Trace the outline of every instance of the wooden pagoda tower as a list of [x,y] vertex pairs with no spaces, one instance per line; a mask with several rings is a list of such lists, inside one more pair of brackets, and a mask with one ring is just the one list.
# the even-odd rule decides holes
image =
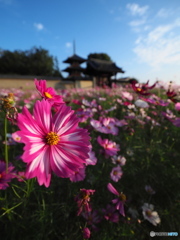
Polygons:
[[[79,56],[75,53],[75,41],[74,44],[74,54],[70,57],[63,61],[63,63],[66,63],[71,64],[68,67],[61,71],[68,72],[68,77],[64,80],[69,80],[75,82],[75,86],[78,81],[93,81],[93,86],[100,86],[102,87],[106,85],[107,86],[111,87],[112,81],[111,77],[116,75],[118,73],[123,73],[125,72],[114,63],[115,62],[105,60],[101,60],[93,58],[85,59]],[[86,68],[81,67],[82,62],[83,63],[86,62]]]
[[67,63],[71,65],[69,66],[63,70],[61,71],[68,72],[69,75],[68,75],[67,79],[72,80],[78,80],[83,79],[83,74],[85,71],[85,69],[80,66],[82,63],[86,62],[86,59],[83,58],[74,53],[71,57],[68,57],[65,61],[64,59],[63,63]]

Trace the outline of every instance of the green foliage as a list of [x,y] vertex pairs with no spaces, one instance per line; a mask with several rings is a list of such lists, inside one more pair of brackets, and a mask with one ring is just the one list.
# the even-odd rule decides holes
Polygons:
[[92,53],[88,55],[88,59],[93,58],[101,60],[112,61],[109,55],[105,53]]
[[[77,205],[73,198],[79,193],[79,190],[83,188],[96,190],[91,199],[93,209],[97,211],[102,218],[101,222],[97,224],[98,231],[93,231],[91,239],[96,240],[113,240],[117,239],[126,240],[151,240],[150,232],[180,232],[179,226],[180,218],[180,184],[179,180],[180,156],[179,146],[180,132],[180,128],[175,127],[171,122],[163,118],[161,114],[167,107],[151,105],[153,107],[145,110],[147,115],[160,124],[154,124],[150,121],[145,124],[140,123],[140,111],[136,111],[136,118],[132,118],[126,119],[128,125],[119,128],[119,134],[115,136],[111,134],[106,134],[93,130],[90,126],[89,120],[81,123],[81,127],[90,129],[91,143],[98,161],[95,166],[87,166],[85,180],[73,183],[68,179],[64,179],[53,176],[51,186],[47,188],[38,185],[36,179],[31,179],[24,182],[18,182],[16,178],[10,183],[10,187],[5,190],[0,190],[0,229],[2,240],[32,240],[47,240],[51,239],[58,240],[82,240],[82,230],[86,225],[85,219],[81,216],[77,217]],[[95,90],[87,94],[80,91],[75,94],[69,92],[65,100],[69,101],[72,108],[76,110],[80,107],[70,100],[75,99],[80,101],[84,98],[89,101],[95,100],[102,109],[107,110],[116,104],[116,109],[105,114],[106,117],[112,117],[122,119],[127,115],[127,108],[122,104],[116,103],[121,96],[112,91],[110,95],[107,90]],[[98,136],[109,139],[119,144],[121,149],[119,154],[127,158],[126,165],[122,167],[123,171],[123,177],[117,182],[112,182],[110,176],[111,169],[115,166],[112,162],[110,158],[106,158],[100,151],[100,147],[96,140]],[[107,185],[110,181],[115,188],[127,195],[127,201],[125,205],[126,217],[120,217],[119,223],[113,223],[105,220],[103,214],[102,209],[116,197],[112,193],[107,190]],[[143,218],[141,206],[145,203],[153,204],[161,219],[161,224],[154,226]],[[17,170],[22,172],[25,168],[25,163],[15,159],[22,154],[22,144],[8,146],[11,159]],[[145,185],[149,185],[157,192],[153,195],[149,195],[145,190]],[[132,208],[138,212],[138,216],[134,219],[129,212],[129,208]],[[15,125],[9,124],[8,126],[9,132],[13,132],[17,130]],[[2,131],[1,150],[3,154],[3,142],[4,136]],[[94,115],[94,119],[100,119],[98,110]],[[173,104],[168,107],[175,113]],[[106,99],[103,101],[99,100],[100,96]],[[153,115],[153,111],[157,111],[157,116]],[[3,122],[1,122],[1,129],[3,129]]]
[[57,58],[50,55],[48,51],[40,47],[39,48],[35,47],[34,47],[29,50],[25,51],[16,50],[13,52],[6,50],[1,50],[0,53],[0,74],[12,74],[27,75],[48,76],[57,76],[62,77],[58,66],[58,62]]

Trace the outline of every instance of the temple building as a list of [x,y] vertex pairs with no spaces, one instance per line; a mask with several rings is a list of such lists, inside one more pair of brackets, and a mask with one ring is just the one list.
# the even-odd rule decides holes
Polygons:
[[[80,81],[90,81],[92,82],[92,86],[99,86],[104,87],[102,86],[107,86],[111,87],[111,85],[115,78],[117,73],[124,73],[124,71],[113,62],[111,61],[95,59],[95,58],[86,59],[81,57],[74,53],[72,56],[63,61],[63,63],[66,63],[71,64],[68,67],[61,71],[67,72],[68,74],[67,78],[64,79],[64,81],[72,81],[74,82],[76,87],[78,87]],[[86,62],[86,68],[81,67],[81,64]],[[114,79],[111,78],[114,77]]]
[[113,62],[112,61],[102,60],[91,58],[87,60],[86,75],[87,73],[90,77],[91,76],[95,77],[96,85],[99,86],[104,87],[102,86],[107,86],[111,87],[112,82],[112,78],[113,76],[116,77],[116,74],[119,73],[124,73],[124,71],[120,68]]

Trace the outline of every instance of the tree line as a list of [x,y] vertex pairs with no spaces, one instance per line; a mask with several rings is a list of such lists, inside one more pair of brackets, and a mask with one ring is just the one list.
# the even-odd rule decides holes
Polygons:
[[40,47],[34,47],[29,50],[24,51],[18,50],[13,51],[5,50],[1,50],[0,48],[0,74],[9,74],[28,75],[47,76],[62,77],[62,75],[59,68],[58,63],[57,57],[54,57],[49,54],[48,50],[44,49]]

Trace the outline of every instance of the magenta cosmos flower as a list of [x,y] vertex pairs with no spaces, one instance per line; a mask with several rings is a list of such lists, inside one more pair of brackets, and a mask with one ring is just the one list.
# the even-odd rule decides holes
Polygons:
[[36,78],[34,81],[34,82],[36,86],[36,88],[41,96],[43,98],[47,100],[53,104],[56,105],[60,105],[58,104],[64,103],[64,102],[61,96],[56,94],[55,90],[51,87],[47,87],[46,84],[46,80],[39,80],[39,82]]
[[119,144],[115,144],[117,143],[111,141],[107,139],[103,139],[99,136],[98,135],[97,141],[104,149],[104,151],[107,157],[108,156],[113,156],[117,154],[117,153],[120,149],[120,148]]
[[132,81],[131,84],[132,87],[135,92],[141,95],[149,95],[151,94],[147,91],[154,88],[155,88],[155,87],[157,83],[156,81],[152,86],[149,86],[149,79],[146,84],[140,84],[135,81]]
[[177,102],[175,105],[175,109],[178,111],[180,111],[180,102]]
[[9,162],[8,169],[6,169],[6,163],[4,161],[0,161],[0,190],[4,190],[8,187],[9,187],[8,181],[9,182],[13,179],[11,178],[15,178],[16,176],[16,174],[14,170],[14,166],[10,163]]
[[37,101],[34,107],[32,116],[26,107],[23,108],[23,112],[17,116],[17,124],[20,129],[17,133],[21,140],[21,142],[25,144],[22,160],[27,163],[27,169],[25,175],[27,179],[36,177],[40,185],[49,186],[51,178],[51,172],[53,171],[57,176],[65,178],[70,176],[84,166],[88,157],[89,147],[89,137],[87,131],[78,127],[78,119],[75,115],[73,110],[64,104],[60,105],[58,110],[55,115],[52,115],[51,110],[51,104],[47,101],[43,99],[42,101]]
[[91,232],[89,228],[87,227],[83,229],[83,238],[85,239],[89,239],[91,235]]
[[114,206],[108,205],[107,205],[106,209],[104,209],[102,210],[104,214],[104,218],[108,221],[115,222],[116,224],[119,220],[119,214],[120,213],[116,212],[116,208]]
[[115,207],[119,212],[122,216],[125,216],[124,207],[124,205],[126,201],[126,197],[122,192],[118,192],[113,186],[111,183],[108,183],[107,187],[110,192],[118,196],[118,198],[112,200],[112,203],[115,204]]
[[78,172],[77,171],[69,177],[71,182],[75,182],[82,181],[85,179],[86,175],[85,170],[85,166],[84,168],[80,168]]
[[95,191],[96,190],[88,189],[80,189],[80,193],[75,197],[75,202],[76,200],[79,209],[78,210],[77,216],[78,216],[83,212],[91,212],[92,209],[90,203],[90,195],[93,195]]

